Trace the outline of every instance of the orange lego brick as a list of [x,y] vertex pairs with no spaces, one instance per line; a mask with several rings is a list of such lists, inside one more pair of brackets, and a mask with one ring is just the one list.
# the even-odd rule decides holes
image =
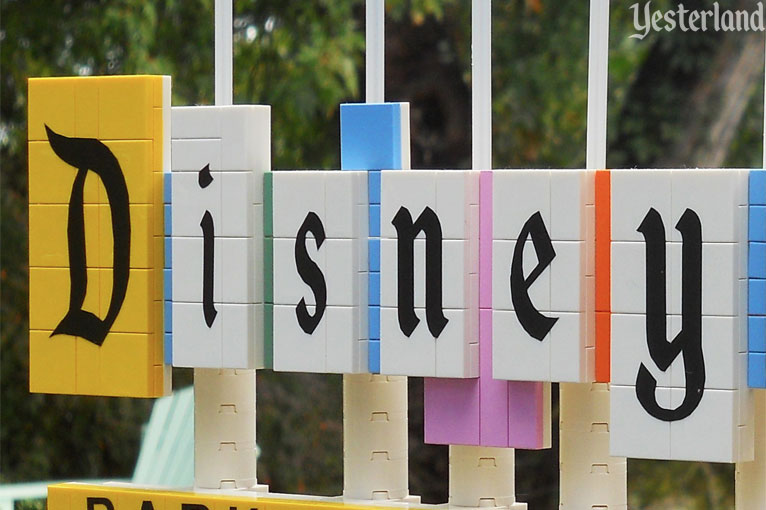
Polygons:
[[596,321],[596,382],[610,382],[610,340],[611,333],[610,322],[611,300],[611,274],[611,182],[609,170],[600,170],[596,172],[595,189],[595,209],[596,220],[595,243],[595,269],[596,287],[595,291]]

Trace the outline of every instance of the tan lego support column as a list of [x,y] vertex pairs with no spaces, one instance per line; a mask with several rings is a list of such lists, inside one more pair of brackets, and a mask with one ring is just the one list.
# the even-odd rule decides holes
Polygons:
[[750,462],[737,463],[735,475],[735,510],[763,510],[766,506],[766,390],[750,390],[754,392],[755,408],[755,428],[754,461]]
[[449,485],[450,489],[449,502],[449,507],[490,508],[496,508],[501,507],[513,510],[527,510],[527,504],[515,502],[515,482],[514,478],[515,452],[513,448],[498,448],[451,445],[450,450],[450,476]]
[[257,487],[256,471],[255,370],[207,369],[194,369],[194,387],[195,420],[194,429],[195,488],[206,489],[254,489],[266,490],[265,486]]
[[610,457],[609,452],[609,434],[610,398],[609,385],[604,383],[578,384],[560,384],[560,510],[627,510],[627,459],[620,457]]
[[395,500],[408,498],[408,469],[407,378],[368,374],[344,375],[343,394],[344,498],[359,500]]

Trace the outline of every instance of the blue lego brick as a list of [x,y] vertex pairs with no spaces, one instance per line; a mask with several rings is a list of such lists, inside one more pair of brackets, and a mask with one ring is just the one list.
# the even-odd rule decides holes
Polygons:
[[371,306],[380,306],[380,272],[369,272],[368,297],[368,304]]
[[748,235],[749,241],[762,242],[766,241],[766,206],[758,206],[760,205],[752,206],[752,204],[749,208]]
[[766,388],[766,353],[748,353],[748,386],[752,388]]
[[749,175],[749,205],[766,205],[766,171],[762,170],[750,170]]
[[368,309],[369,318],[368,321],[368,336],[370,340],[380,340],[380,306],[370,306]]
[[381,205],[371,204],[369,207],[369,237],[380,237],[381,227],[380,228],[381,209]]
[[172,365],[172,333],[164,333],[164,364]]
[[164,333],[172,333],[172,301],[167,301],[167,299],[164,303]]
[[754,279],[750,279],[748,282],[748,313],[751,315],[766,315],[766,280]]
[[164,295],[166,301],[172,301],[172,270],[167,268],[163,270],[164,286]]
[[748,278],[755,278],[766,279],[766,243],[758,242],[750,242],[748,248]]
[[164,204],[164,225],[165,235],[168,236],[172,235],[172,227],[171,204]]
[[172,267],[172,237],[165,237],[164,242],[164,268],[168,269]]
[[409,157],[402,154],[409,154],[409,108],[407,103],[379,103],[375,104],[356,103],[341,105],[341,170],[364,170],[399,169],[403,168],[403,159]]
[[381,204],[381,170],[372,170],[368,172],[368,192],[369,204]]
[[380,273],[380,239],[368,239],[368,271]]
[[748,352],[757,352],[766,353],[766,317],[762,316],[748,316]]
[[172,190],[171,185],[171,178],[172,174],[169,172],[163,173],[163,200],[166,205],[171,203]]
[[380,372],[380,340],[370,340],[368,350],[368,369],[370,373],[379,374]]

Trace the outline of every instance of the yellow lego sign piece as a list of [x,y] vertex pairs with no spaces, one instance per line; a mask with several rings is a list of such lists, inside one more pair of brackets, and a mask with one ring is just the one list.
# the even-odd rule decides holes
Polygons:
[[163,171],[169,171],[170,77],[157,76],[115,76],[111,77],[44,78],[29,79],[29,120],[30,374],[30,391],[39,392],[117,396],[153,397],[165,394],[169,387],[169,370],[163,366],[162,300],[163,241]]
[[[294,499],[283,495],[253,493],[252,497],[242,496],[220,495],[207,493],[162,491],[118,486],[90,485],[74,483],[67,483],[48,486],[48,510],[366,510],[386,508],[385,502],[378,502],[374,505],[363,505],[346,503],[322,497],[310,498],[303,497]],[[402,508],[400,503],[392,505],[388,508]],[[427,508],[426,504],[413,506]]]

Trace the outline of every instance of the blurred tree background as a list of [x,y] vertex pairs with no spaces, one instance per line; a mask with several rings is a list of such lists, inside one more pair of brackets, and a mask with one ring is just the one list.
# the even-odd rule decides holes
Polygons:
[[[0,206],[0,285],[0,482],[87,477],[130,477],[152,402],[141,400],[28,394],[26,77],[150,73],[173,76],[173,105],[210,104],[213,100],[213,0],[0,0]],[[626,2],[611,2],[608,159],[609,167],[761,166],[763,117],[763,34],[756,32],[659,32],[634,40],[633,16]],[[339,168],[339,103],[364,100],[364,0],[337,1],[236,0],[235,5],[235,103],[271,104],[273,168]],[[584,166],[587,92],[588,2],[581,0],[494,0],[493,5],[493,135],[494,167],[580,167]],[[386,100],[411,102],[412,163],[415,168],[467,168],[470,164],[470,2],[466,0],[387,0],[386,5]],[[341,377],[260,372],[258,378],[259,479],[274,491],[338,494],[342,491]],[[631,461],[629,467],[630,508],[733,509],[733,467],[698,463]],[[427,502],[445,502],[448,482],[447,447],[422,444],[422,379],[410,378],[410,487]],[[530,510],[556,508],[558,495],[557,410],[554,398],[553,449],[537,452],[517,451],[517,499],[530,503]],[[174,383],[177,388],[191,383],[190,370],[174,370]],[[754,0],[722,1],[722,8],[755,8]],[[713,0],[684,1],[688,9],[708,8]],[[676,8],[676,2],[655,0],[653,9]]]

